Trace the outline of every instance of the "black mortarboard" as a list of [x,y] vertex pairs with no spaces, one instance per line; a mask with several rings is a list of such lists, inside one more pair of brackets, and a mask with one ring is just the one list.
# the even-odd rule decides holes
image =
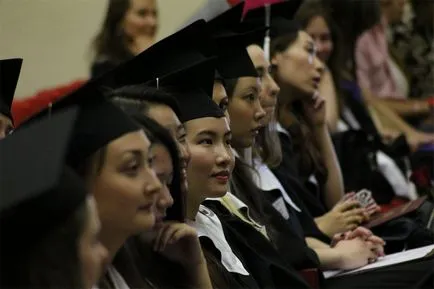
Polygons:
[[17,286],[16,282],[21,279],[20,272],[24,272],[35,247],[46,239],[53,232],[60,229],[85,202],[87,193],[83,180],[65,166],[65,158],[69,141],[78,112],[78,108],[71,108],[63,112],[54,114],[50,119],[46,118],[33,123],[24,129],[17,131],[0,143],[0,189],[0,263],[2,275],[0,284],[6,288]]
[[60,111],[66,108],[76,105],[80,107],[80,112],[76,122],[73,134],[68,151],[67,159],[67,163],[73,167],[85,160],[98,150],[113,140],[118,138],[127,133],[135,131],[140,129],[138,125],[125,113],[108,99],[104,95],[100,89],[96,88],[94,83],[89,82],[77,90],[54,103],[48,108],[39,113],[24,124],[30,123],[34,120],[48,115],[52,112]]
[[173,72],[147,84],[151,86],[158,86],[173,91],[174,96],[177,98],[181,112],[181,121],[184,122],[198,118],[209,117],[219,118],[224,116],[224,113],[212,99],[212,95],[215,71],[215,58],[209,58],[209,59],[195,63],[185,68]]
[[[296,32],[300,30],[300,26],[297,21],[293,20],[295,14],[299,8],[303,1],[301,0],[291,0],[282,2],[269,5],[271,19],[269,24],[270,34],[272,38],[286,34],[292,33]],[[262,7],[250,10],[246,13],[240,26],[241,30],[260,28],[266,26],[266,6],[262,6]]]
[[[65,168],[65,159],[70,138],[79,109],[75,107],[53,115],[50,119],[46,118],[36,121],[27,127],[14,133],[0,143],[1,172],[0,177],[0,207],[2,244],[5,238],[14,238],[14,234],[10,235],[4,233],[9,223],[17,231],[24,231],[31,236],[33,242],[66,219],[84,200],[86,196],[84,185],[78,176],[74,175],[71,171]],[[28,232],[34,229],[33,234]]]
[[3,114],[12,120],[11,107],[15,91],[18,81],[20,73],[23,60],[19,58],[13,59],[6,59],[0,60],[0,113]]
[[251,38],[256,34],[248,33],[237,33],[235,30],[241,20],[244,4],[245,3],[240,3],[209,21],[207,25],[208,32],[212,37],[214,49],[212,53],[218,57],[217,67],[218,75],[226,79],[238,78],[246,76],[257,77],[257,72],[245,48],[252,42],[248,39]]
[[206,22],[203,20],[198,20],[173,34],[161,40],[132,59],[120,65],[113,70],[94,80],[99,85],[117,88],[128,85],[140,84],[169,73],[174,70],[187,66],[191,63],[206,58],[203,53],[210,51],[208,36],[206,32]]
[[[295,17],[294,16],[303,2],[303,0],[289,0],[284,2],[275,3],[270,5],[271,18],[278,17],[282,17],[291,20]],[[264,26],[266,22],[266,5],[255,9],[249,10],[243,18],[243,22],[247,22],[251,20],[255,20],[261,19]]]

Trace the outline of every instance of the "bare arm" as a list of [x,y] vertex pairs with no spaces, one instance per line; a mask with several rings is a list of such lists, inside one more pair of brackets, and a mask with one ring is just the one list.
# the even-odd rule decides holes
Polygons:
[[337,132],[337,125],[339,118],[339,112],[337,94],[336,95],[335,84],[333,78],[330,71],[326,70],[323,74],[320,84],[319,91],[320,95],[325,98],[326,102],[326,121],[329,128],[331,132]]
[[314,137],[317,141],[320,152],[326,168],[328,172],[328,176],[326,182],[324,186],[325,196],[325,203],[328,209],[331,209],[337,204],[344,194],[344,188],[342,175],[339,164],[328,130],[326,126],[322,126],[313,128]]
[[193,266],[189,266],[188,268],[185,268],[186,277],[189,285],[189,288],[194,289],[212,289],[213,287],[210,278],[207,266],[207,263],[204,257],[202,257],[202,262],[198,263]]

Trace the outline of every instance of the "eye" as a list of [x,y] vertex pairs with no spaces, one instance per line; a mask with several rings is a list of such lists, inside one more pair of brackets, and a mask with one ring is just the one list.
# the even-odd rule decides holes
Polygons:
[[257,96],[255,93],[251,93],[247,95],[246,94],[245,99],[248,100],[250,102],[254,102],[256,100]]
[[178,140],[181,144],[185,144],[186,140],[186,134],[184,133],[182,134],[177,138]]
[[220,109],[223,109],[221,110],[226,111],[228,107],[228,99],[226,98],[222,100],[221,100],[219,104]]
[[198,142],[198,144],[203,145],[212,145],[213,143],[212,139],[210,138],[205,138],[207,139],[203,139]]
[[124,173],[130,177],[136,177],[138,174],[141,167],[141,165],[140,161],[136,160],[132,160],[127,164],[123,170]]

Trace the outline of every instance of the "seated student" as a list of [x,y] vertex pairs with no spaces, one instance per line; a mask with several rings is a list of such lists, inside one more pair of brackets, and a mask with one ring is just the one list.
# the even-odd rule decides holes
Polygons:
[[[161,184],[155,175],[149,154],[151,143],[141,127],[103,96],[94,83],[90,82],[71,94],[54,103],[51,108],[40,113],[27,122],[31,122],[53,111],[57,111],[78,103],[81,109],[68,150],[67,162],[86,182],[88,190],[95,198],[98,208],[101,221],[101,240],[108,250],[110,264],[118,251],[129,237],[151,229],[155,223],[155,217],[154,208],[157,195],[161,188]],[[99,283],[101,287],[128,288],[124,278],[119,273],[114,266],[109,264],[104,278]]]
[[[129,263],[133,259],[145,281],[159,288],[172,288],[180,285],[193,288],[210,288],[208,271],[196,231],[184,223],[185,217],[185,195],[187,186],[184,172],[187,161],[182,162],[180,156],[187,156],[184,153],[180,154],[177,147],[185,148],[184,137],[180,135],[180,140],[173,138],[178,136],[172,134],[177,134],[177,122],[183,127],[174,111],[179,112],[179,108],[171,95],[155,89],[138,85],[122,88],[113,91],[112,96],[123,96],[113,98],[113,101],[129,112],[134,114],[134,118],[144,126],[145,131],[154,136],[151,152],[153,156],[153,166],[162,184],[162,188],[156,202],[156,223],[153,229],[129,240],[125,249],[115,258],[115,265],[127,276],[126,281],[132,287],[138,287],[138,283],[134,275],[129,274],[128,270],[134,270]],[[164,236],[168,234],[159,234],[166,231],[174,234],[174,238],[169,243],[165,244]],[[147,115],[156,117],[168,126],[167,130]],[[174,272],[180,272],[167,279],[167,267],[173,268]],[[155,266],[156,262],[160,266]],[[174,125],[169,124],[173,121]]]
[[13,129],[13,119],[11,111],[12,102],[19,77],[22,63],[22,59],[2,59],[0,62],[0,72],[1,70],[0,79],[0,140],[6,137]]
[[0,143],[1,169],[0,187],[1,185],[0,230],[1,237],[0,248],[1,277],[0,282],[2,288],[92,288],[100,278],[107,255],[107,251],[99,241],[100,224],[94,197],[88,194],[83,181],[64,164],[64,158],[73,125],[78,111],[74,109],[63,113],[55,114],[49,119],[44,120],[15,133]]
[[[231,116],[233,115],[236,117],[242,112],[234,108],[237,106],[234,103],[233,108],[233,113],[232,115],[231,112],[231,102],[229,102],[229,111],[231,118],[231,125],[236,122],[234,118]],[[325,257],[323,253],[325,252],[319,252],[320,258],[321,261],[321,257]],[[252,194],[253,190],[249,190],[249,194]],[[306,84],[305,88],[308,88],[307,81]],[[324,247],[320,250],[326,249],[326,247]],[[422,270],[422,267],[419,267],[419,270]],[[345,280],[341,280],[343,281],[344,284],[345,282]],[[365,282],[368,281],[369,283],[369,280],[365,280]],[[245,113],[247,113],[247,110],[245,110]],[[321,264],[324,266],[327,264]],[[294,215],[291,215],[291,219],[292,217]],[[355,262],[354,258],[350,258],[354,260]],[[312,67],[315,67],[313,64]],[[279,186],[282,187],[282,185]],[[355,255],[351,256],[354,257],[354,256]],[[247,180],[246,182],[248,182]],[[301,51],[300,52],[301,54]]]

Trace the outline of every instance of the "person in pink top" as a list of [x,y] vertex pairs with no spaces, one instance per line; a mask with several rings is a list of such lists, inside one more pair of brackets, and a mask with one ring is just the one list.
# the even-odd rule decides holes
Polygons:
[[402,117],[415,117],[419,120],[429,115],[430,109],[428,102],[424,99],[414,100],[408,99],[409,87],[405,76],[390,56],[387,41],[387,33],[388,25],[401,19],[404,8],[405,0],[375,0],[369,1],[349,0],[345,1],[337,0],[323,0],[326,6],[332,8],[331,13],[334,20],[342,31],[343,42],[347,45],[343,52],[343,57],[347,64],[349,69],[363,90],[368,92],[374,97],[365,100],[370,102],[375,108],[377,103],[384,104]]

